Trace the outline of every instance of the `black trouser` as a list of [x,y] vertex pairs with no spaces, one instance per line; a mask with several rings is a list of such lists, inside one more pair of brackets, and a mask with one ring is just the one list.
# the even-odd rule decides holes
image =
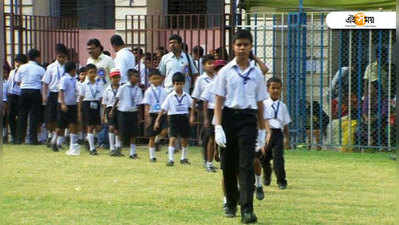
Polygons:
[[283,185],[287,185],[286,177],[284,161],[284,137],[281,129],[271,129],[271,137],[269,143],[266,147],[266,153],[265,157],[261,160],[264,171],[264,176],[270,180],[272,172],[271,164],[270,162],[273,158],[273,166],[277,179],[277,183]]
[[[227,203],[228,207],[236,207],[237,203],[237,196],[240,195],[241,212],[253,212],[253,196],[255,179],[254,174],[255,145],[257,136],[257,111],[249,109],[241,110],[237,110],[226,108],[223,111],[223,118],[222,123],[226,136],[227,143],[226,148],[222,150],[221,156],[224,182],[225,183]],[[237,179],[237,174],[240,186],[240,191],[238,194]]]
[[18,109],[19,105],[19,96],[14,94],[9,94],[7,98],[8,98],[8,120],[10,128],[12,140],[15,141],[17,140],[17,119],[19,108]]
[[23,144],[23,137],[25,136],[27,124],[27,120],[28,114],[30,114],[29,127],[29,132],[30,138],[33,144],[35,144],[38,142],[37,137],[37,129],[40,121],[42,121],[42,101],[41,94],[39,89],[21,89],[21,95],[19,99],[19,103],[18,126],[18,142]]

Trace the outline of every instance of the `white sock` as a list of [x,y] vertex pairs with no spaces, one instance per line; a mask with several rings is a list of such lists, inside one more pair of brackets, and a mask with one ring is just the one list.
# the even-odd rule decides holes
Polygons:
[[110,150],[113,151],[115,150],[115,137],[114,133],[109,133],[109,140]]
[[262,187],[261,176],[255,175],[255,186],[258,187]]
[[63,136],[68,136],[70,132],[69,133],[69,129],[65,129],[65,134],[64,132],[65,135]]
[[56,140],[57,145],[60,146],[63,144],[63,136],[58,136]]
[[115,135],[115,146],[116,148],[120,148],[121,146],[121,144],[120,139],[118,135]]
[[79,132],[79,139],[82,140],[84,139],[84,135],[83,132]]
[[181,160],[187,159],[188,148],[186,147],[182,147],[182,151]]
[[134,156],[132,155],[136,154],[136,145],[135,144],[131,144],[130,147],[130,156]]
[[150,159],[156,158],[155,155],[155,148],[154,147],[150,147],[149,149],[149,153]]
[[52,144],[56,144],[57,138],[57,133],[54,131],[52,136],[51,143]]
[[174,152],[175,148],[173,146],[169,146],[168,149],[168,155],[169,161],[174,161]]
[[88,132],[87,137],[90,147],[90,151],[94,150],[95,149],[94,140],[94,135],[93,133],[89,133]]
[[206,162],[207,168],[209,168],[213,167],[213,163],[211,162]]
[[78,135],[76,134],[70,133],[70,149],[73,149],[73,146],[77,143]]
[[227,199],[224,195],[223,203],[226,204],[227,203]]
[[52,137],[54,132],[48,132],[48,139],[52,140]]

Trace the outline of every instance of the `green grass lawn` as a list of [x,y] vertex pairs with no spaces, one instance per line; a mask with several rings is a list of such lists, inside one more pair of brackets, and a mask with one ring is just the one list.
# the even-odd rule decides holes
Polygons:
[[[208,173],[202,168],[199,148],[190,148],[189,158],[192,162],[192,166],[183,166],[179,164],[172,168],[167,168],[165,164],[167,159],[164,148],[158,155],[158,162],[153,164],[148,161],[148,154],[144,146],[138,149],[140,160],[130,160],[126,158],[110,158],[102,149],[99,156],[91,157],[83,149],[80,157],[69,157],[62,153],[54,153],[42,146],[19,146],[3,145],[1,186],[0,225],[56,225],[60,224],[65,225],[81,224],[86,225],[152,224],[156,225],[195,224],[240,224],[240,218],[224,219],[222,208],[221,173]],[[303,225],[320,224],[394,224],[395,207],[396,171],[395,162],[390,160],[387,154],[382,153],[370,154],[305,151],[286,151],[287,178],[289,183],[288,190],[279,191],[274,180],[272,186],[265,188],[266,198],[262,201],[255,200],[255,210],[259,220],[258,224],[299,224]],[[179,156],[175,155],[176,162]]]

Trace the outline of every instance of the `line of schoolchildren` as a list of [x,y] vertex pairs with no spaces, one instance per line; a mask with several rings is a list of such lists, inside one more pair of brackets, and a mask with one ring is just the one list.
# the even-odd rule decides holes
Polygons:
[[[284,145],[288,144],[288,124],[291,120],[286,106],[280,99],[282,84],[281,79],[273,77],[265,84],[263,73],[249,58],[252,47],[252,37],[249,32],[241,30],[237,32],[233,40],[234,59],[228,63],[223,60],[215,60],[210,54],[201,58],[203,74],[197,78],[192,95],[184,91],[186,78],[186,74],[175,72],[171,78],[172,89],[169,93],[163,86],[163,77],[158,69],[147,70],[149,84],[143,95],[140,85],[141,77],[137,70],[129,69],[127,73],[127,82],[120,84],[121,74],[118,69],[113,69],[110,73],[111,84],[106,87],[96,81],[97,69],[95,65],[89,64],[77,71],[75,63],[66,62],[66,47],[58,44],[56,61],[48,66],[47,71],[37,68],[35,72],[40,79],[36,81],[25,81],[17,70],[33,70],[22,67],[30,66],[33,62],[26,63],[24,56],[18,55],[15,60],[17,67],[9,76],[7,84],[8,95],[2,100],[9,103],[9,118],[12,136],[21,142],[16,133],[15,122],[16,113],[15,102],[18,101],[20,106],[30,100],[30,109],[23,110],[17,114],[25,120],[28,111],[40,104],[40,89],[42,89],[43,102],[46,103],[46,124],[49,131],[50,144],[54,151],[58,151],[65,128],[69,129],[70,145],[67,155],[79,155],[79,131],[87,131],[87,146],[91,155],[97,155],[94,138],[98,126],[103,122],[109,125],[110,156],[122,156],[122,139],[130,140],[130,159],[137,159],[136,140],[138,133],[138,109],[144,106],[144,119],[146,126],[146,134],[149,138],[149,157],[151,162],[156,162],[157,138],[169,136],[168,157],[167,166],[174,166],[174,152],[177,138],[181,138],[182,150],[180,164],[190,164],[187,156],[190,127],[194,122],[196,113],[203,114],[205,166],[208,172],[215,172],[216,168],[213,164],[213,159],[220,160],[223,173],[223,188],[225,195],[225,217],[235,217],[238,201],[241,207],[241,219],[243,223],[252,223],[258,221],[253,211],[253,194],[256,189],[256,197],[260,200],[264,198],[261,179],[261,167],[263,167],[265,185],[270,185],[272,168],[270,163],[273,159],[273,166],[280,190],[287,187],[283,153]],[[29,59],[37,57],[38,52],[29,52]],[[103,115],[99,115],[101,104],[105,109]],[[202,101],[202,108],[196,108],[197,103]],[[23,124],[18,124],[18,131],[23,128]],[[30,87],[29,82],[37,86]],[[16,81],[20,90],[15,85]]]

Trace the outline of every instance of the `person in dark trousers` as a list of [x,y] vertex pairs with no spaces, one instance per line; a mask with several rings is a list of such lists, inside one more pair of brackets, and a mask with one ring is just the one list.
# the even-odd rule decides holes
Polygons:
[[16,79],[16,75],[18,71],[20,66],[27,63],[28,59],[26,55],[22,54],[17,54],[15,58],[15,66],[16,68],[10,72],[7,82],[8,84],[7,96],[8,102],[8,118],[11,134],[12,143],[15,144],[17,141],[17,119],[19,111],[18,105],[21,92],[19,85],[17,85]]
[[288,125],[291,121],[290,115],[286,106],[280,99],[282,86],[282,82],[279,78],[273,77],[268,80],[267,85],[270,98],[264,101],[265,110],[264,111],[264,118],[266,121],[267,134],[266,145],[263,152],[265,156],[261,159],[264,172],[264,183],[267,187],[271,182],[271,176],[272,170],[270,162],[273,158],[273,166],[277,179],[277,183],[280,189],[287,189],[287,184],[284,160],[284,147],[289,148],[289,134]]
[[18,137],[17,144],[21,144],[25,136],[27,124],[27,119],[29,113],[30,115],[29,128],[29,132],[31,143],[35,145],[38,144],[37,134],[38,126],[42,116],[42,103],[41,88],[42,86],[41,81],[43,76],[45,72],[45,69],[39,65],[41,55],[39,50],[35,49],[31,49],[28,53],[29,62],[19,67],[18,71],[16,74],[15,82],[20,86],[21,91],[21,95],[19,99],[18,133]]
[[42,80],[43,84],[42,89],[42,101],[45,106],[45,122],[49,133],[47,143],[48,147],[55,146],[56,142],[56,136],[55,131],[57,124],[57,120],[58,96],[60,80],[65,75],[64,66],[68,57],[68,51],[64,44],[57,44],[55,48],[56,60],[48,66]]
[[[254,223],[258,220],[253,209],[253,198],[255,179],[254,169],[255,149],[258,133],[257,129],[263,130],[263,133],[258,134],[264,137],[264,121],[263,116],[264,107],[263,102],[267,96],[266,87],[263,75],[259,68],[250,63],[249,57],[253,44],[253,39],[251,33],[245,30],[239,30],[235,35],[233,39],[233,50],[235,57],[231,62],[221,69],[216,77],[212,92],[216,95],[214,112],[215,116],[215,141],[222,149],[221,156],[221,160],[226,192],[227,204],[225,210],[225,217],[235,217],[238,201],[237,196],[240,196],[241,216],[241,222],[246,223]],[[238,191],[237,174],[240,187],[240,191]],[[264,147],[259,142],[258,146]],[[260,138],[257,140],[265,140]]]

